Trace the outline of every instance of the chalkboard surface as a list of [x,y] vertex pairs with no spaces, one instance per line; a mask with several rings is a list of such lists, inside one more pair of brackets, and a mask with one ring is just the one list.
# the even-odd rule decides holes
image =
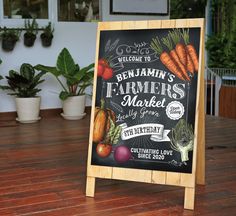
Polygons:
[[96,100],[95,105],[92,152],[92,165],[133,168],[188,173],[192,173],[195,116],[198,75],[198,63],[200,36],[200,28],[182,28],[180,29],[158,29],[136,30],[113,30],[100,32],[99,54],[97,74]]

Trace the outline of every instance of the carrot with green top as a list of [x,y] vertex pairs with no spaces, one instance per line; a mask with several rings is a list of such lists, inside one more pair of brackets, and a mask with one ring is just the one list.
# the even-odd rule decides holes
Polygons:
[[190,63],[189,61],[188,64],[191,64],[191,59],[194,67],[194,71],[198,72],[199,64],[198,57],[195,47],[190,43],[189,36],[189,28],[188,30],[184,30],[183,28],[182,36],[184,40],[186,46],[186,50],[190,58],[189,59]]
[[164,51],[160,41],[158,37],[152,39],[150,46],[154,51],[154,52],[160,56],[160,59],[163,64],[175,75],[182,80],[185,80],[185,77],[183,75],[181,70],[170,55],[165,51]]
[[176,52],[179,57],[180,60],[182,64],[186,67],[187,63],[187,55],[185,47],[183,43],[181,43],[181,35],[179,30],[177,29],[175,29],[175,30],[169,33],[172,39],[174,44],[175,44],[175,48]]
[[187,51],[187,69],[190,73],[194,74],[194,69],[195,71],[193,62],[189,54],[188,53]]
[[171,39],[171,35],[169,33],[168,36],[163,38],[162,39],[163,44],[169,49],[170,53],[169,53],[172,58],[175,62],[176,64],[180,69],[182,73],[185,78],[185,80],[188,80],[189,82],[190,79],[188,75],[186,67],[182,63],[180,60],[180,59],[175,49]]

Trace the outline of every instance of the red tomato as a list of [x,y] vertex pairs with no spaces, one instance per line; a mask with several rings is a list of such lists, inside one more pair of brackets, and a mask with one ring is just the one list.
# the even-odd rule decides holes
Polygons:
[[104,66],[103,64],[98,63],[97,77],[98,76],[102,76],[104,72],[105,67]]
[[104,71],[102,75],[102,76],[104,80],[108,80],[112,78],[113,76],[113,69],[109,67],[105,67]]
[[104,158],[109,156],[112,150],[112,146],[109,144],[99,143],[96,148],[96,151],[99,156]]
[[105,66],[105,67],[109,67],[109,65],[107,61],[108,60],[103,59],[99,59],[98,64],[101,64]]

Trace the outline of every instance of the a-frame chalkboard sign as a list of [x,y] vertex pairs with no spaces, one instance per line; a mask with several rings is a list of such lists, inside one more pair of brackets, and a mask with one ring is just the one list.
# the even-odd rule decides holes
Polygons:
[[172,185],[185,187],[184,209],[194,209],[195,184],[205,184],[205,128],[204,105],[204,19],[183,19],[181,20],[106,22],[98,23],[95,71],[88,157],[86,195],[94,198],[95,188],[95,178],[115,179],[142,182],[154,184]]

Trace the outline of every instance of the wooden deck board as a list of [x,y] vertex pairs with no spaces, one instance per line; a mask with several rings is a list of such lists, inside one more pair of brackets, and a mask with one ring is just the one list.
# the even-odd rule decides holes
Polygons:
[[194,215],[219,216],[236,214],[236,120],[206,116],[206,186],[196,186],[196,203],[194,212],[183,209],[183,203],[184,189],[172,186],[154,185],[142,183],[113,180],[97,180],[95,198],[85,197],[85,190],[86,170],[89,124],[89,116],[80,121],[66,121],[59,117],[48,117],[38,123],[25,125],[12,122],[0,121],[1,130],[0,151],[0,215],[21,215],[54,216],[67,215],[116,216],[123,215],[146,216],[177,215],[190,216]]

